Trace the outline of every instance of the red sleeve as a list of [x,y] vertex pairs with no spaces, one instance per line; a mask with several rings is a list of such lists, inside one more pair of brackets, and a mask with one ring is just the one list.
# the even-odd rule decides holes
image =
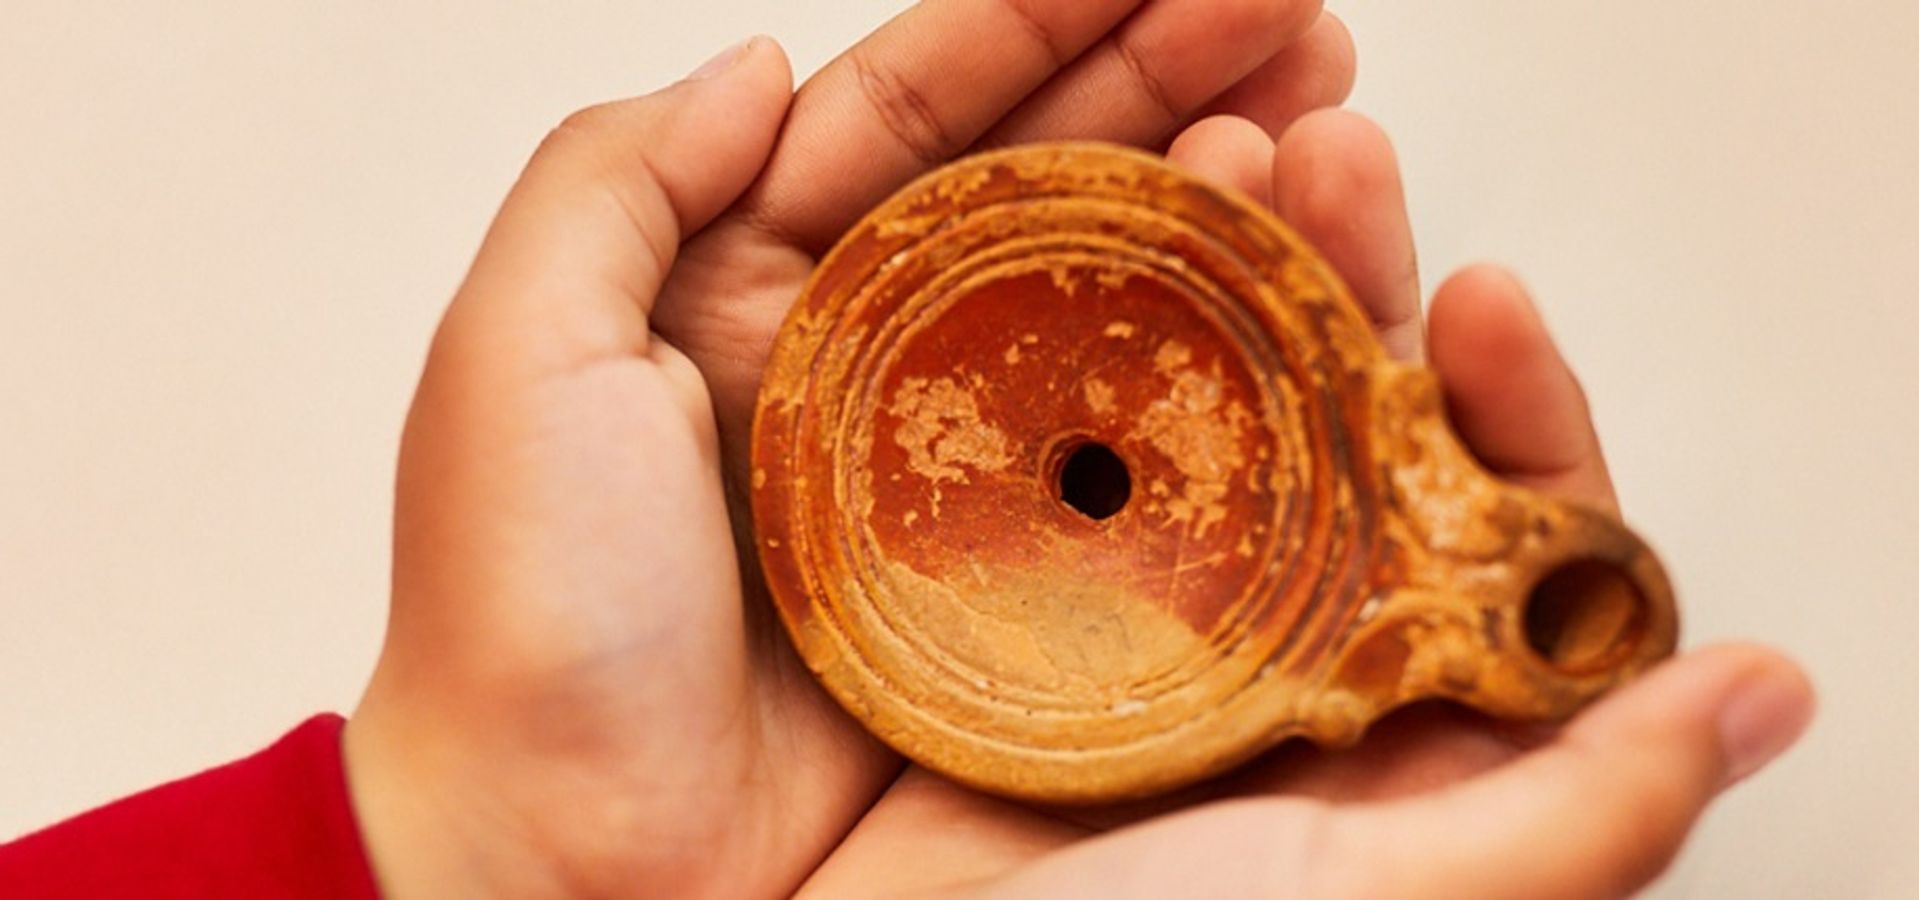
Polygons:
[[343,719],[333,714],[309,719],[259,754],[131,796],[0,846],[0,898],[286,898],[336,898],[377,900],[378,895],[348,800],[340,747]]

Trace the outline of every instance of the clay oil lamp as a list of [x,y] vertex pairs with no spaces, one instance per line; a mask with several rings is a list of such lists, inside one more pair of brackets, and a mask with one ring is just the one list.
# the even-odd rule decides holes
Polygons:
[[971,156],[912,183],[860,221],[825,258],[784,324],[761,390],[754,431],[751,497],[763,569],[779,612],[802,658],[843,707],[903,755],[959,781],[994,793],[1049,802],[1099,802],[1153,794],[1220,773],[1290,736],[1346,746],[1394,707],[1440,697],[1510,720],[1558,720],[1673,651],[1677,618],[1665,573],[1645,544],[1611,515],[1499,482],[1481,469],[1450,429],[1434,374],[1387,358],[1362,312],[1328,264],[1270,212],[1143,153],[1094,144],[1051,144]]

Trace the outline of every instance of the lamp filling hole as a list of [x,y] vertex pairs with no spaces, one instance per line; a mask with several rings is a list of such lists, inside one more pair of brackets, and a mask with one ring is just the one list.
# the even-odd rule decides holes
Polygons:
[[1625,572],[1613,564],[1587,559],[1570,562],[1552,571],[1533,588],[1525,608],[1524,623],[1528,643],[1541,658],[1563,671],[1581,674],[1598,672],[1625,661],[1641,638],[1647,621],[1648,605],[1645,598]]
[[1120,512],[1130,499],[1132,485],[1130,473],[1124,461],[1112,450],[1103,444],[1088,442],[1073,449],[1065,459],[1059,470],[1057,487],[1059,499],[1071,508],[1094,520],[1104,520]]

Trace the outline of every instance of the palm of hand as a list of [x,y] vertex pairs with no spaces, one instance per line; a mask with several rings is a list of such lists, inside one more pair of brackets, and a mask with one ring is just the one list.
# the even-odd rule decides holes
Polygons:
[[[1062,816],[978,797],[900,764],[819,692],[767,617],[750,567],[742,575],[722,472],[740,475],[760,369],[782,317],[824,248],[863,210],[921,170],[970,146],[1072,136],[1151,144],[1204,112],[1236,112],[1256,121],[1212,119],[1182,133],[1169,155],[1273,205],[1328,253],[1401,356],[1420,352],[1417,282],[1393,156],[1375,129],[1344,113],[1302,114],[1343,97],[1352,69],[1343,30],[1308,2],[1190,1],[1208,16],[1166,4],[938,0],[916,7],[821,72],[789,103],[784,62],[768,41],[747,45],[719,75],[578,115],[554,133],[508,200],[438,335],[406,429],[399,476],[392,620],[378,672],[347,733],[347,757],[363,825],[388,890],[535,895],[792,891],[852,832],[814,884],[873,892],[950,887],[995,874],[1140,813]],[[1494,469],[1602,503],[1611,495],[1577,388],[1514,281],[1481,269],[1454,279],[1435,299],[1432,350],[1467,438]],[[1445,713],[1403,722],[1359,755],[1274,761],[1208,793],[1297,792],[1332,799],[1382,796],[1479,771],[1513,754],[1514,743]],[[936,840],[944,866],[898,867],[899,855]]]

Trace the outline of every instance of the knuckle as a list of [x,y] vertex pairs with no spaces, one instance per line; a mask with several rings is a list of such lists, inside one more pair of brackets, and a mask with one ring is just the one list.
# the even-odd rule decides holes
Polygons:
[[669,270],[680,236],[675,229],[676,214],[671,197],[643,146],[645,134],[651,129],[671,126],[670,113],[647,107],[643,98],[591,105],[566,115],[543,139],[527,167],[527,174],[538,173],[563,185],[582,203],[603,203],[615,209],[633,233],[640,238],[660,275]]
[[1145,96],[1154,106],[1162,117],[1170,121],[1176,121],[1183,117],[1184,111],[1169,94],[1167,87],[1159,74],[1155,72],[1141,50],[1122,36],[1115,36],[1112,45],[1114,52],[1133,78]]
[[861,92],[884,127],[916,158],[929,165],[943,162],[958,149],[951,133],[940,120],[920,88],[876,60],[870,53],[855,47],[849,57]]
[[1217,5],[1214,11],[1216,27],[1229,34],[1266,35],[1277,39],[1282,44],[1307,32],[1320,16],[1323,4],[1321,0],[1228,0]]
[[622,122],[628,118],[629,109],[625,102],[610,102],[585,107],[568,114],[550,130],[541,143],[536,156],[564,155],[577,152],[590,151],[595,153],[613,137]]
[[1057,69],[1065,66],[1074,55],[1060,44],[1051,31],[1028,6],[1028,0],[998,0],[1017,26],[1026,32],[1035,45],[1045,53],[1052,67]]

